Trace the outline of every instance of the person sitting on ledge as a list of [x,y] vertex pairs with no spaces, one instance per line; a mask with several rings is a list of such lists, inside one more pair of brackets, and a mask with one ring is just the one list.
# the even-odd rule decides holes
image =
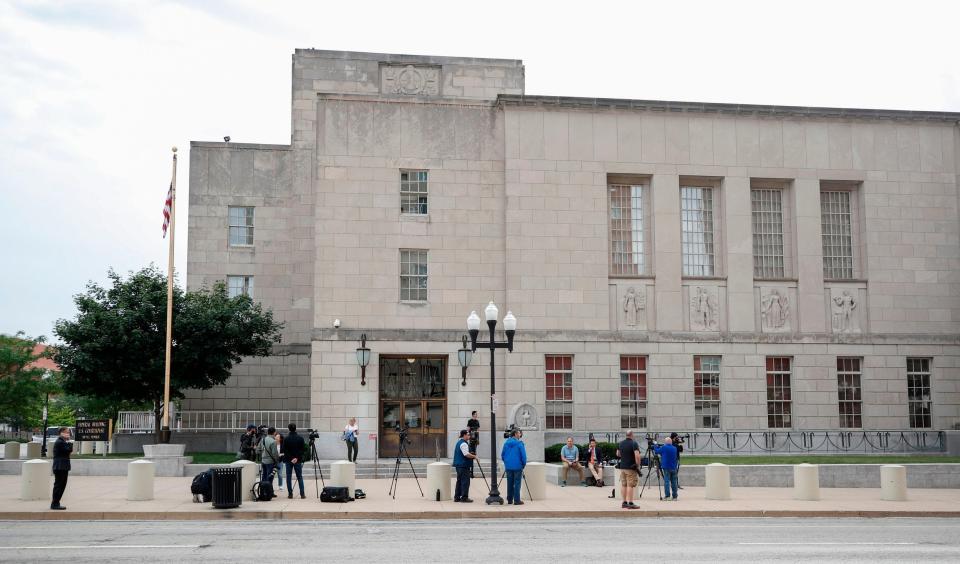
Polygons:
[[575,469],[578,473],[581,485],[586,486],[584,479],[583,467],[579,464],[579,448],[573,443],[573,437],[568,437],[565,445],[561,450],[561,460],[563,464],[563,477],[561,483],[561,487],[565,486],[567,481],[568,475],[570,469]]
[[591,439],[589,445],[587,456],[587,467],[594,478],[596,487],[604,487],[603,478],[602,453],[595,439]]

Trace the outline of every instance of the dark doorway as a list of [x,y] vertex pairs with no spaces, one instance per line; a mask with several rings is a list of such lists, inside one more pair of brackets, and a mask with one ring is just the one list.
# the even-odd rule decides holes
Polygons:
[[425,458],[446,457],[446,357],[412,355],[404,356],[380,355],[379,397],[380,437],[379,455],[384,458],[397,456],[399,436],[397,429],[398,425],[409,430],[410,443],[405,446],[410,457]]

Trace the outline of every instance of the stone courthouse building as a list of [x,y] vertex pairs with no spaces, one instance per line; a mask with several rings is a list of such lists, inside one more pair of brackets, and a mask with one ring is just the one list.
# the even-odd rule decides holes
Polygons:
[[[184,410],[309,410],[323,456],[341,456],[340,432],[349,417],[359,418],[362,458],[396,454],[395,423],[411,427],[411,456],[448,456],[455,433],[477,409],[484,429],[489,425],[489,352],[478,351],[464,378],[456,357],[469,313],[493,302],[519,319],[514,352],[496,351],[498,423],[510,418],[530,428],[530,441],[553,444],[569,434],[679,431],[942,430],[960,425],[960,217],[958,213],[959,113],[725,104],[526,95],[522,61],[342,52],[303,49],[293,53],[291,144],[193,142],[190,157],[188,287],[195,288],[225,279],[232,293],[249,293],[287,323],[277,357],[242,362],[226,385],[189,396]],[[362,382],[356,354],[363,334],[372,356]]]

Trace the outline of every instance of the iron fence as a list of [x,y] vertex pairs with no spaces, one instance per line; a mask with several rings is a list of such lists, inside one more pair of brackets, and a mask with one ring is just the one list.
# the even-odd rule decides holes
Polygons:
[[[204,431],[242,431],[249,424],[273,426],[279,428],[284,428],[291,422],[302,428],[310,427],[310,411],[270,410],[207,411],[195,410],[177,412],[170,428],[179,431],[193,432]],[[123,411],[118,414],[118,422],[116,430],[119,433],[155,433],[155,421],[153,412],[141,412]]]

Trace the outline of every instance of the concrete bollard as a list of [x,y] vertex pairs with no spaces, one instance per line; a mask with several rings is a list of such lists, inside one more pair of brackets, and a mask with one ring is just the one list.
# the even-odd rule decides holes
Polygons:
[[819,466],[804,463],[794,466],[794,498],[798,500],[815,501],[820,500],[819,479]]
[[705,471],[705,498],[709,500],[731,500],[730,479],[730,471],[727,465],[720,463],[707,464]]
[[901,465],[883,465],[881,468],[881,499],[885,501],[907,501],[906,467]]
[[26,444],[26,459],[37,459],[41,457],[41,444],[32,442]]
[[248,501],[253,501],[253,496],[252,489],[258,478],[259,466],[257,463],[246,460],[232,462],[230,466],[237,466],[241,467],[241,488],[243,500]]
[[437,491],[440,491],[439,501],[447,501],[452,499],[451,472],[451,464],[442,462],[434,462],[427,465],[427,488],[426,497],[432,500],[437,500]]
[[52,493],[51,487],[52,483],[51,478],[51,463],[45,460],[28,460],[22,464],[21,477],[21,500],[50,500]]
[[329,481],[331,486],[342,487],[347,487],[352,498],[354,492],[356,480],[355,476],[356,472],[356,464],[348,461],[341,460],[331,463],[330,468],[330,477]]
[[[524,469],[525,484],[521,484],[521,500],[525,498],[535,500],[541,500],[546,498],[546,465],[541,462],[529,462]],[[529,493],[526,491],[529,487]]]
[[79,455],[90,455],[94,454],[94,443],[90,441],[81,441],[83,442],[78,442],[79,446]]
[[127,500],[132,501],[142,501],[154,499],[154,488],[155,464],[148,460],[136,460],[128,464],[127,479]]
[[4,456],[4,460],[15,460],[20,458],[20,452],[21,448],[20,443],[15,441],[11,441],[4,444],[4,450],[3,448]]

